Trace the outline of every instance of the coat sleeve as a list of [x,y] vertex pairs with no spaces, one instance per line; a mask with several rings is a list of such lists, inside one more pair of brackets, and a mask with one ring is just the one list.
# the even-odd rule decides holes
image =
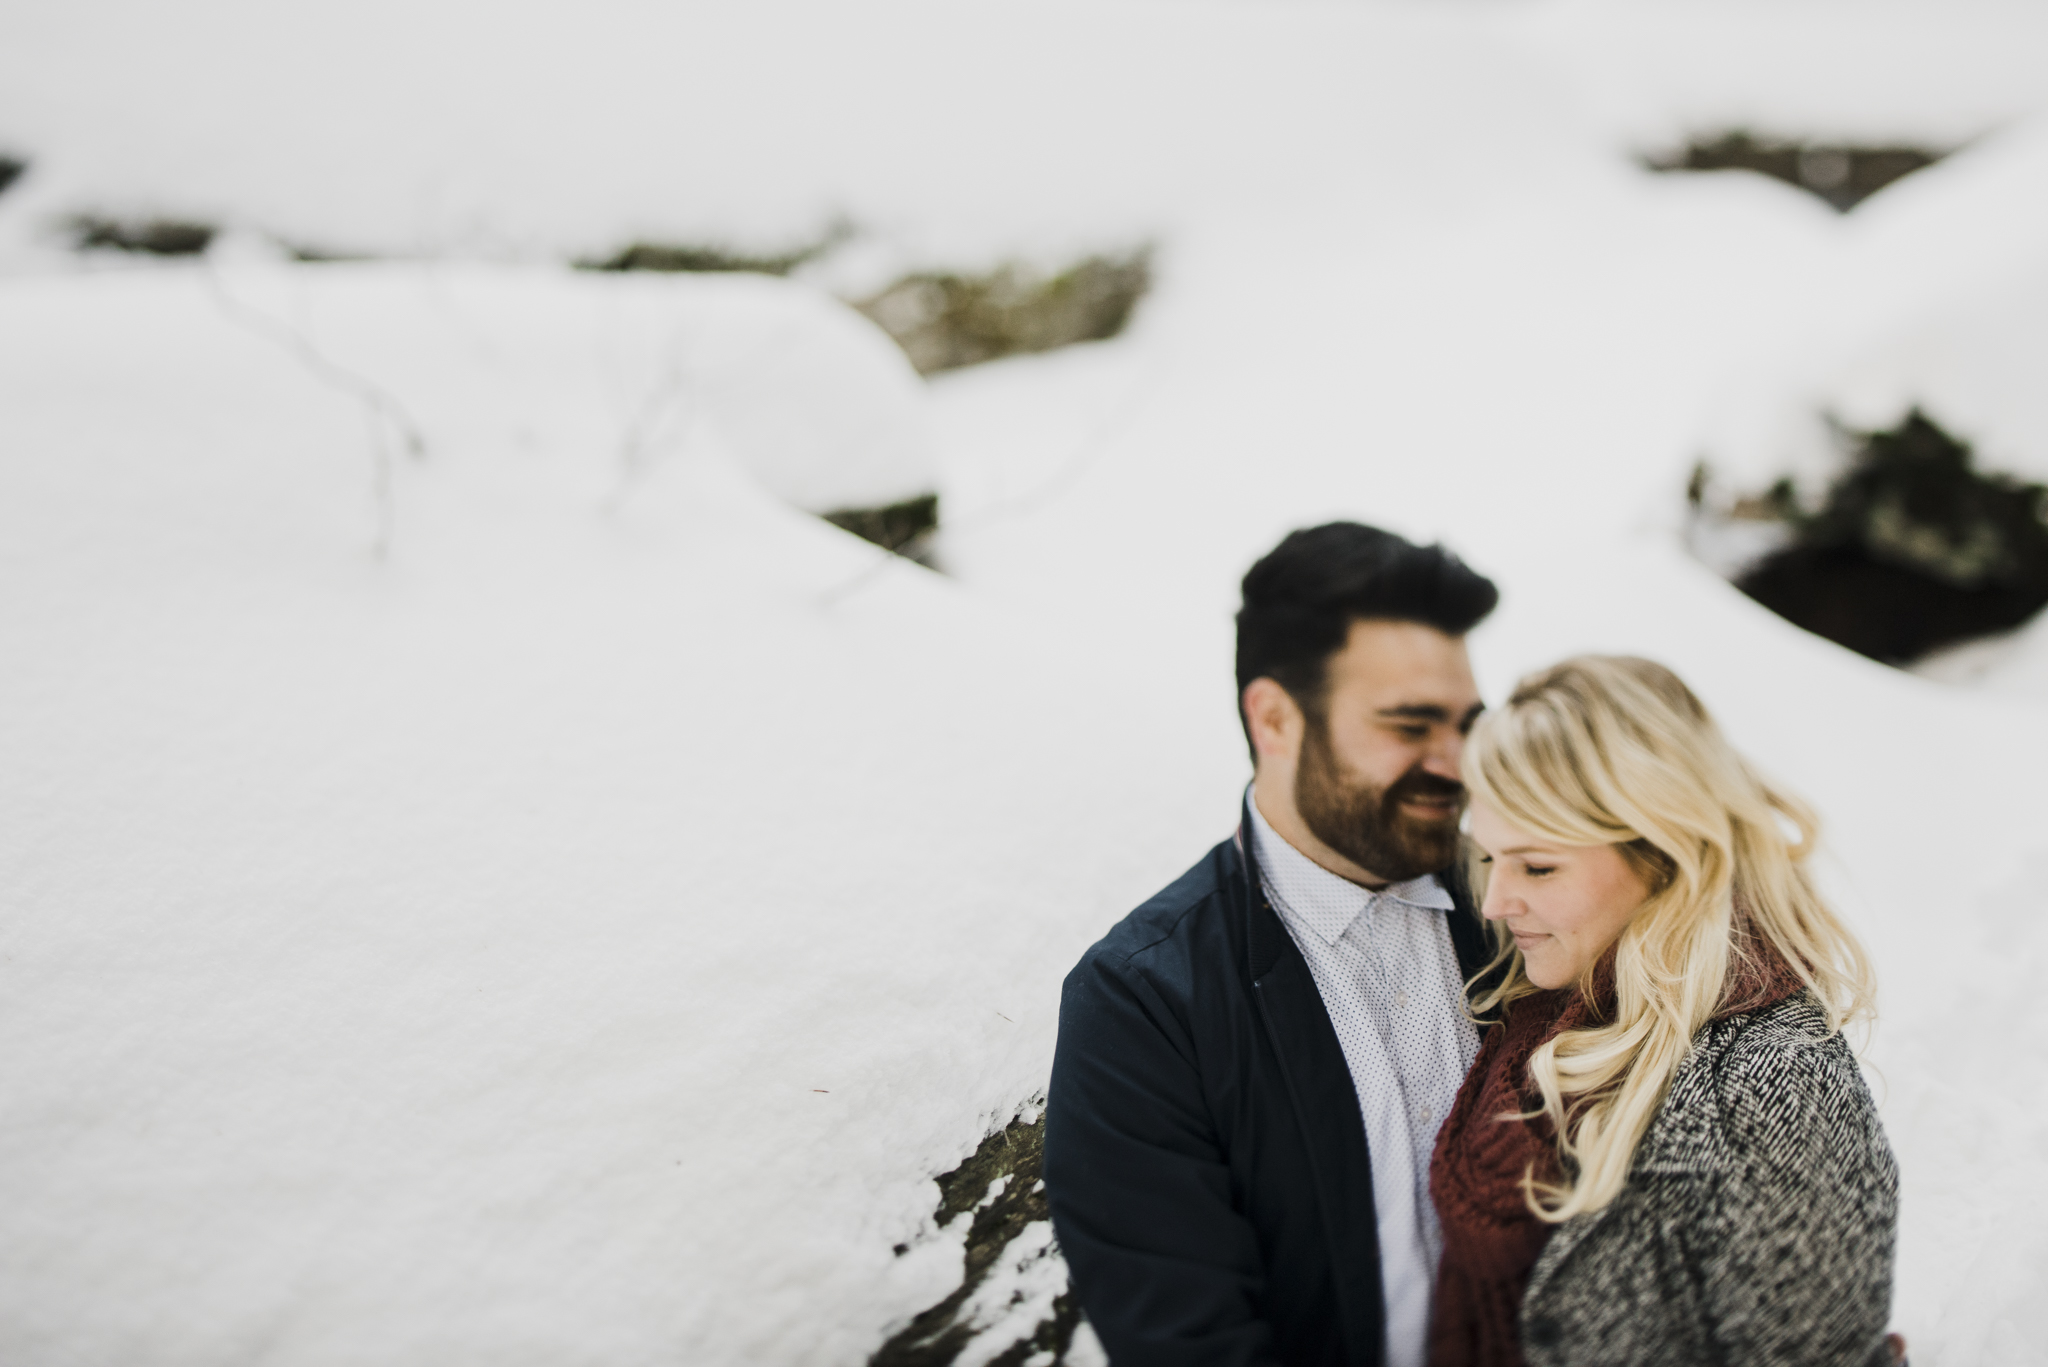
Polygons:
[[1265,1282],[1254,1228],[1233,1205],[1230,1175],[1202,1091],[1191,1038],[1157,990],[1127,964],[1109,963],[1099,951],[1086,957],[1066,981],[1047,1108],[1045,1173],[1054,1226],[1083,1309],[1116,1367],[1251,1367],[1272,1361],[1273,1335],[1256,1310]]
[[1732,1161],[1720,1184],[1716,1225],[1701,1255],[1703,1300],[1723,1362],[1751,1367],[1889,1367],[1892,1359],[1883,1339],[1889,1311],[1897,1204],[1897,1171],[1870,1096],[1850,1050],[1838,1034],[1824,1039],[1794,1034],[1755,1051],[1738,1047],[1722,1065],[1719,1095]]

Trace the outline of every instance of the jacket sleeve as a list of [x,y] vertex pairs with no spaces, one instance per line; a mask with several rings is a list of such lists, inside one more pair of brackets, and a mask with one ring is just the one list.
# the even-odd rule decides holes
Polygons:
[[1702,1258],[1704,1306],[1724,1363],[1763,1367],[1889,1367],[1892,1359],[1883,1339],[1889,1311],[1897,1204],[1897,1171],[1868,1091],[1846,1042],[1836,1035],[1823,1039],[1800,1035],[1754,1052],[1738,1047],[1724,1063],[1718,1088],[1732,1162],[1720,1185],[1718,1218]]
[[1250,1367],[1272,1361],[1272,1332],[1255,1310],[1265,1282],[1254,1228],[1233,1206],[1230,1176],[1202,1091],[1191,1038],[1156,989],[1126,963],[1108,962],[1100,949],[1086,957],[1066,981],[1047,1107],[1045,1175],[1055,1229],[1084,1311],[1116,1367]]

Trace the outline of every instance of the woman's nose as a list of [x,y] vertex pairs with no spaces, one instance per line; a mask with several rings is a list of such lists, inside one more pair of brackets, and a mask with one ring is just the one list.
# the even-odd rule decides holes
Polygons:
[[1481,906],[1481,913],[1484,918],[1490,920],[1499,920],[1522,914],[1525,910],[1519,899],[1503,894],[1496,884],[1489,887]]

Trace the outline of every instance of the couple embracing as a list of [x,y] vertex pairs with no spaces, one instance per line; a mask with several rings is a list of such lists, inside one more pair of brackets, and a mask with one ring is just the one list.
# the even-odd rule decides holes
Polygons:
[[1447,552],[1349,522],[1294,533],[1247,573],[1238,625],[1236,683],[1255,768],[1237,833],[1090,948],[1066,982],[1047,1116],[1046,1181],[1058,1236],[1088,1317],[1116,1367],[1586,1367],[1714,1363],[1889,1367],[1902,1346],[1887,1337],[1897,1172],[1842,1026],[1870,1009],[1865,955],[1803,870],[1816,828],[1809,809],[1756,774],[1675,674],[1641,658],[1577,657],[1523,679],[1500,709],[1482,710],[1463,638],[1496,604],[1495,587]]

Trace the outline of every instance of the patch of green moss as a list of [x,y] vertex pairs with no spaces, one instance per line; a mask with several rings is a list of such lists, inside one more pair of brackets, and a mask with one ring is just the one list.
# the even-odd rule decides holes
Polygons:
[[922,559],[926,546],[938,527],[938,495],[926,494],[896,503],[873,508],[843,509],[823,514],[825,520],[888,550],[915,559]]
[[1945,151],[1906,145],[1865,145],[1760,137],[1739,129],[1710,138],[1696,138],[1675,155],[1645,159],[1648,166],[1659,171],[1750,170],[1807,190],[1843,213],[1886,186],[1941,159]]
[[2021,626],[2048,604],[2048,487],[1974,468],[1972,449],[1916,409],[1894,430],[1853,434],[1858,446],[1817,509],[1802,509],[1786,481],[1746,503],[1752,516],[1772,518],[1789,526],[1791,542],[1745,571],[1735,582],[1748,595],[1802,627],[1879,661],[1903,664],[1944,646]]
[[80,214],[72,217],[66,224],[76,250],[113,250],[164,256],[203,255],[218,232],[217,225],[198,221],[169,218],[119,219],[91,214]]
[[370,252],[339,249],[324,245],[292,240],[280,240],[278,244],[293,261],[306,264],[347,263],[375,260],[377,255]]
[[1117,256],[1092,256],[1048,277],[1011,262],[981,276],[927,271],[906,276],[855,305],[898,341],[921,374],[930,374],[1019,354],[1042,352],[1079,342],[1112,338],[1122,330],[1151,283],[1150,247]]
[[747,252],[724,244],[642,241],[631,242],[608,258],[579,260],[575,264],[582,269],[611,272],[712,273],[747,272],[783,276],[833,250],[852,234],[846,223],[835,223],[814,241],[780,253]]
[[[941,1226],[971,1213],[962,1285],[920,1314],[872,1354],[867,1367],[949,1367],[974,1338],[973,1326],[958,1321],[959,1311],[988,1275],[1005,1248],[1031,1224],[1051,1218],[1042,1182],[1044,1123],[1042,1112],[1033,1122],[1018,1119],[985,1138],[968,1160],[936,1179],[942,1196],[936,1213]],[[991,1367],[1020,1367],[1027,1359],[1049,1350],[1055,1363],[1063,1361],[1081,1317],[1070,1291],[1055,1299],[1053,1313],[1030,1334],[991,1359]],[[991,1184],[1006,1178],[999,1194],[987,1200]]]

